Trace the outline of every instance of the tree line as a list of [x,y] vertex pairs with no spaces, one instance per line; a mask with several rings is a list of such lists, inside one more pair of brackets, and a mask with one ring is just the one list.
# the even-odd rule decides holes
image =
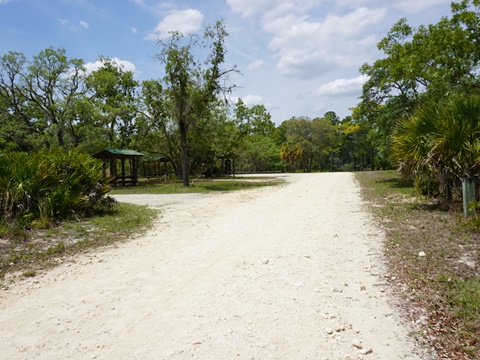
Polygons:
[[479,78],[480,52],[480,0],[463,0],[451,3],[451,15],[442,17],[438,23],[412,28],[404,18],[394,24],[388,33],[378,44],[378,48],[385,56],[371,64],[364,64],[359,71],[369,78],[363,87],[361,101],[353,111],[353,118],[364,130],[381,161],[397,167],[403,176],[414,179],[416,185],[424,194],[437,195],[448,201],[452,200],[453,192],[459,189],[463,178],[474,178],[480,174],[480,84]]
[[171,33],[169,38],[159,41],[160,51],[157,56],[165,69],[163,78],[137,81],[133,72],[127,70],[113,59],[100,56],[101,67],[87,73],[83,59],[69,58],[65,49],[51,47],[41,51],[30,59],[20,52],[8,52],[0,58],[0,149],[1,153],[16,152],[35,152],[45,149],[73,149],[92,154],[106,147],[134,149],[153,156],[160,154],[169,158],[172,169],[188,186],[188,173],[214,175],[222,174],[220,159],[233,159],[236,172],[346,170],[362,169],[373,163],[370,152],[363,149],[366,139],[362,129],[348,119],[341,122],[333,111],[317,118],[294,117],[276,126],[264,105],[247,106],[241,99],[232,104],[230,96],[235,86],[229,80],[229,75],[240,71],[236,68],[224,68],[226,30],[221,21],[206,29],[203,35],[195,34],[185,36],[179,33]]
[[100,57],[101,67],[87,74],[83,60],[67,58],[65,49],[46,48],[29,60],[20,52],[10,52],[0,57],[0,152],[16,151],[29,152],[52,148],[78,149],[91,154],[106,147],[131,148],[149,154],[160,154],[169,158],[172,170],[187,186],[189,173],[211,175],[223,174],[222,159],[233,159],[236,172],[269,171],[337,171],[372,170],[398,167],[403,175],[414,178],[420,189],[449,198],[464,176],[478,176],[480,145],[479,136],[480,98],[478,74],[480,55],[480,0],[464,0],[451,4],[451,15],[434,24],[411,27],[405,19],[400,19],[377,45],[384,57],[361,67],[360,72],[367,77],[359,103],[352,110],[350,115],[341,120],[333,110],[312,119],[304,116],[293,117],[275,125],[264,105],[247,106],[241,99],[232,104],[231,93],[235,88],[230,76],[240,71],[235,67],[225,68],[226,49],[225,40],[228,35],[222,22],[209,26],[203,34],[184,35],[176,32],[158,42],[160,49],[157,57],[164,67],[163,78],[138,81],[132,73],[110,58]]

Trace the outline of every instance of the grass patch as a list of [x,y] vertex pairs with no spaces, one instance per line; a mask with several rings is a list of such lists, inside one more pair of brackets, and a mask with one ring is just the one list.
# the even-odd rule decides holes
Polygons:
[[442,206],[437,201],[418,196],[411,183],[398,179],[395,171],[356,173],[356,177],[362,188],[362,195],[386,233],[385,251],[389,267],[387,278],[392,284],[400,299],[404,301],[406,315],[420,328],[419,340],[436,349],[439,357],[455,359],[480,359],[480,238],[478,218],[465,219],[461,211],[453,210],[442,210]]
[[167,194],[190,193],[198,193],[221,192],[249,189],[268,186],[274,186],[283,183],[282,179],[268,177],[262,178],[246,178],[242,177],[234,179],[196,179],[192,180],[190,186],[184,187],[180,181],[170,181],[166,182],[159,178],[153,179],[142,179],[137,186],[123,187],[116,187],[111,190],[111,195],[120,194]]
[[158,216],[158,211],[143,206],[121,203],[113,210],[100,215],[78,221],[65,221],[45,229],[33,227],[29,229],[15,227],[4,225],[0,226],[0,279],[0,285],[14,279],[16,275],[27,277],[35,276],[39,270],[44,270],[70,259],[76,254],[86,252],[90,250],[120,242],[141,234],[148,228],[152,226],[153,222]]

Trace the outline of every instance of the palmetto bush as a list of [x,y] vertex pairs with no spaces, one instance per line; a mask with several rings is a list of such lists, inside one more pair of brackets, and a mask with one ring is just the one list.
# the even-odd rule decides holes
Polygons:
[[3,220],[10,221],[18,216],[26,213],[32,204],[32,198],[30,193],[34,192],[32,184],[37,175],[37,168],[34,158],[25,153],[9,153],[0,155],[0,211]]
[[111,207],[114,202],[110,197],[106,196],[109,190],[109,179],[103,173],[101,165],[98,161],[75,150],[52,150],[34,154],[20,153],[8,153],[0,156],[0,215],[4,221],[21,220],[27,222],[38,220],[49,220],[59,218],[66,218],[76,215],[82,215],[99,208]]
[[419,108],[412,117],[404,119],[397,125],[393,137],[393,157],[399,164],[400,172],[406,176],[412,176],[417,179],[427,179],[442,188],[442,193],[449,197],[451,188],[458,185],[463,177],[472,177],[480,174],[480,97],[476,95],[470,95],[456,94],[440,102],[430,102]]

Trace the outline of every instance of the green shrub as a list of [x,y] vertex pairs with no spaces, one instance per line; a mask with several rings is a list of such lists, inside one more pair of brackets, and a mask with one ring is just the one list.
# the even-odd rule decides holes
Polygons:
[[21,215],[29,211],[32,204],[32,198],[30,194],[33,192],[32,185],[35,181],[37,170],[36,158],[25,153],[10,153],[0,155],[0,212],[2,219],[8,222]]
[[414,188],[422,195],[430,197],[438,196],[439,194],[439,184],[437,180],[432,177],[424,176],[417,176],[414,180]]
[[34,221],[45,223],[54,219],[86,214],[98,209],[110,209],[115,201],[106,195],[110,189],[108,184],[110,180],[103,173],[101,163],[87,155],[75,150],[51,150],[33,154],[21,153],[11,153],[0,155],[0,215],[3,220],[9,222],[16,220],[26,223]]

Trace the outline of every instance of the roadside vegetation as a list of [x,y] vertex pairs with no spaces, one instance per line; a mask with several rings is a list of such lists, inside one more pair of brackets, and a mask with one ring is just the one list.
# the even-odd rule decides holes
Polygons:
[[79,254],[86,253],[105,246],[111,245],[137,237],[150,228],[158,215],[158,211],[146,207],[127,204],[119,204],[113,209],[84,218],[59,221],[45,227],[32,226],[27,228],[3,224],[0,228],[0,286],[7,286],[11,282],[22,278],[36,276],[39,272],[58,265],[64,262],[74,261]]
[[454,201],[447,206],[438,199],[423,196],[413,187],[413,181],[402,180],[395,171],[381,171],[379,172],[361,172],[354,174],[362,187],[362,193],[370,209],[376,216],[376,221],[386,232],[385,254],[389,269],[386,279],[393,287],[400,300],[404,312],[415,328],[414,337],[429,348],[433,346],[440,358],[461,359],[480,359],[480,215],[465,218],[461,210],[458,194],[453,193]]
[[69,256],[93,247],[105,245],[128,238],[149,225],[155,217],[155,212],[146,208],[138,208],[134,210],[132,206],[120,205],[108,194],[110,189],[109,179],[103,172],[101,163],[78,151],[49,150],[36,153],[8,153],[0,156],[0,284],[4,281],[6,275],[14,273],[25,276],[34,276],[38,270],[54,265]]

